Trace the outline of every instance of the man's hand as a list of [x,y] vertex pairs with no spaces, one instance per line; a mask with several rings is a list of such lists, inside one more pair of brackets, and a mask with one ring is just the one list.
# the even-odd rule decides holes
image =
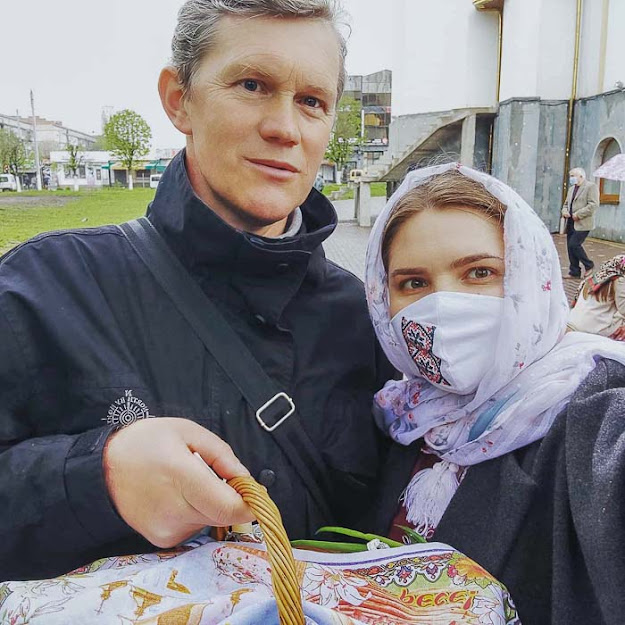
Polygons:
[[617,329],[609,338],[619,341],[625,341],[625,325],[623,325]]
[[[113,434],[107,443],[104,452],[104,473],[110,496],[118,512],[124,521],[153,544],[162,548],[172,547],[189,538],[206,526],[225,526],[253,521],[254,516],[238,494],[219,478],[230,478],[249,475],[247,469],[238,461],[229,445],[208,430],[189,420],[177,418],[149,418],[135,423]],[[193,453],[197,451],[206,464],[214,469],[218,477]]]
[[581,219],[577,216],[575,215],[574,214],[572,218],[574,222],[576,222],[580,220]]

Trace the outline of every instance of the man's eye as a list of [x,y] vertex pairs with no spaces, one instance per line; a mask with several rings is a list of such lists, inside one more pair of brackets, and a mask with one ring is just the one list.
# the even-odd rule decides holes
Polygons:
[[472,269],[467,276],[472,279],[485,279],[490,277],[493,275],[493,271],[491,269],[482,267]]
[[309,107],[313,108],[317,108],[321,107],[321,102],[318,98],[311,96],[307,96],[302,99],[303,104],[304,104]]
[[254,92],[258,90],[260,86],[258,81],[249,79],[245,79],[242,83],[245,89],[249,91]]

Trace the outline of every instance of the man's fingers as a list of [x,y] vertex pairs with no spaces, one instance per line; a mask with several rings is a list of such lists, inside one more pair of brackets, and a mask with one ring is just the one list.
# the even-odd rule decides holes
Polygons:
[[181,487],[183,497],[193,508],[205,517],[207,525],[212,525],[221,527],[249,522],[254,520],[254,515],[237,492],[222,480],[195,454],[189,456],[189,465],[185,472],[185,480]]
[[208,430],[203,429],[194,432],[193,440],[188,443],[192,452],[198,452],[206,464],[214,470],[218,476],[227,480],[234,477],[245,476],[249,476],[250,474],[246,467],[240,462],[228,444]]

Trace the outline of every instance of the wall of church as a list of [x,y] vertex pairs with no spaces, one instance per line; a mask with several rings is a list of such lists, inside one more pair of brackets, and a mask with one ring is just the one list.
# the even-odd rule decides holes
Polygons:
[[[575,106],[574,127],[571,157],[571,167],[578,166],[585,168],[589,180],[593,180],[599,184],[599,180],[591,176],[601,163],[602,146],[608,138],[614,138],[619,143],[622,153],[625,152],[625,90],[618,90],[578,101]],[[613,241],[625,242],[625,183],[620,184],[620,203],[616,205],[602,204],[597,211],[595,217],[595,227],[590,236]]]
[[558,101],[546,101],[535,98],[515,98],[501,103],[498,115],[495,122],[493,169],[493,175],[510,185],[530,204],[552,232],[558,230],[562,191],[562,174],[564,166],[564,148],[566,140],[566,102]]
[[471,107],[490,107],[496,104],[498,16],[494,13],[479,13],[469,0],[446,0],[442,3],[429,0],[398,0],[393,5],[394,9],[391,20],[394,35],[393,62],[393,115],[404,115]]

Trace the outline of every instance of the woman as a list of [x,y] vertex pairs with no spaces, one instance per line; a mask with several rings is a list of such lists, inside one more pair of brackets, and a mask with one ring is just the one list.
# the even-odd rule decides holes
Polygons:
[[467,554],[508,586],[523,623],[621,623],[625,612],[625,597],[618,587],[624,574],[625,484],[621,467],[625,464],[625,452],[619,444],[625,430],[625,347],[599,336],[565,331],[569,310],[564,292],[558,257],[549,232],[531,208],[510,188],[490,176],[453,164],[410,172],[376,222],[369,244],[366,272],[367,297],[377,336],[391,362],[406,375],[402,381],[390,381],[376,397],[377,424],[395,441],[381,480],[380,498],[373,527],[379,533],[393,533],[395,525],[409,525],[427,538],[448,543]]
[[568,321],[568,330],[597,334],[618,340],[625,341],[625,255],[618,255],[600,265],[602,266],[583,283]]

